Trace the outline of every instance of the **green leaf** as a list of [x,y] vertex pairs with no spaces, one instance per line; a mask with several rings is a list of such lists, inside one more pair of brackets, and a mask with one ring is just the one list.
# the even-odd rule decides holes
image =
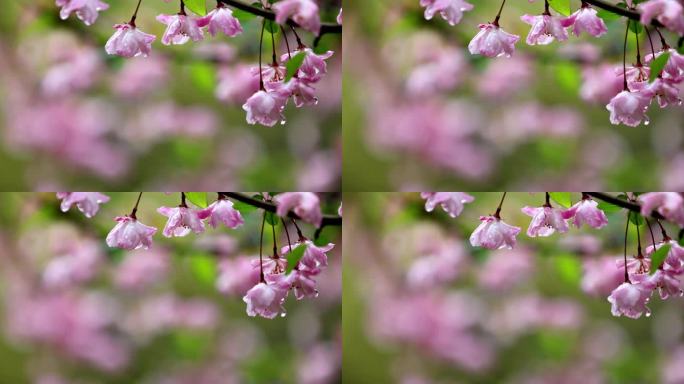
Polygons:
[[582,267],[581,263],[577,257],[573,255],[562,255],[556,257],[553,259],[555,263],[557,272],[560,278],[567,283],[572,285],[576,285],[580,282],[582,274]]
[[613,12],[603,9],[598,9],[597,12],[597,16],[604,20],[606,22],[617,20],[621,18],[621,16]]
[[629,215],[630,222],[635,225],[640,226],[644,224],[646,222],[645,221],[641,214],[633,212]]
[[287,73],[284,81],[287,82],[297,73],[303,62],[306,56],[305,52],[300,52],[287,61],[286,65]]
[[558,84],[566,91],[573,93],[577,93],[580,87],[581,83],[581,75],[580,68],[574,63],[561,62],[553,66]]
[[186,198],[192,203],[198,207],[202,208],[206,208],[207,206],[207,193],[205,192],[185,192]]
[[571,14],[570,1],[571,0],[549,0],[549,5],[555,10],[559,13],[565,16],[569,16]]
[[256,210],[257,208],[251,205],[238,201],[234,201],[233,203],[233,207],[237,210],[243,215],[252,212]]
[[650,68],[650,73],[649,82],[653,83],[652,82],[661,75],[662,72],[670,57],[670,52],[662,54],[652,61]]
[[266,212],[265,215],[266,222],[271,225],[277,225],[279,221],[279,218],[275,213],[271,212]]
[[672,244],[668,244],[659,248],[651,257],[651,261],[650,274],[653,275],[658,268],[662,265],[668,254]]
[[599,201],[598,204],[598,208],[605,212],[606,213],[612,213],[620,211],[622,208],[608,202],[603,201]]
[[206,62],[197,61],[199,62],[192,63],[189,68],[191,77],[194,83],[198,88],[207,92],[213,92],[217,82],[216,79],[216,69],[213,65]]
[[209,286],[213,285],[216,279],[217,273],[217,264],[215,259],[208,255],[200,254],[189,257],[190,268],[197,280]]
[[633,32],[637,34],[640,34],[643,30],[643,26],[637,21],[632,20],[629,25],[629,29]]
[[248,22],[256,18],[256,15],[253,14],[239,9],[233,9],[233,16],[239,20],[241,24],[247,23]]
[[279,25],[273,21],[271,20],[265,20],[265,30],[270,33],[277,33],[279,28]]
[[205,0],[185,0],[184,2],[186,7],[196,14],[202,16],[206,15],[206,4]]
[[290,252],[286,256],[287,262],[286,273],[289,274],[294,269],[297,264],[301,259],[306,249],[306,246],[301,244],[295,248]]
[[557,203],[561,205],[566,208],[568,208],[572,206],[572,194],[569,192],[550,192],[550,195],[553,200]]

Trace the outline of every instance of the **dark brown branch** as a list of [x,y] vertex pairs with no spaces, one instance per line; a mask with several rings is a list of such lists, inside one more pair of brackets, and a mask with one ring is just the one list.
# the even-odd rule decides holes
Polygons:
[[[584,0],[585,2],[590,4],[594,6],[608,11],[628,18],[636,21],[640,21],[641,17],[640,13],[635,11],[620,7],[616,5],[603,0]],[[659,22],[653,18],[651,25],[658,27],[664,26]]]
[[[275,13],[269,10],[255,7],[238,0],[217,0],[225,4],[235,8],[269,20],[275,20]],[[335,23],[322,23],[318,39],[325,34],[342,34],[342,26]],[[290,19],[289,19],[287,24],[297,28],[301,28],[297,23]]]
[[[241,193],[233,192],[218,192],[224,196],[258,208],[266,210],[266,211],[275,213],[277,209],[277,206],[271,203],[253,198]],[[329,215],[325,215],[324,214],[320,229],[326,226],[342,226],[342,217]],[[302,220],[299,216],[292,212],[289,212],[288,217],[297,220]]]
[[[582,192],[596,199],[604,201],[609,203],[629,210],[641,214],[641,205],[624,200],[623,200],[605,193],[599,192]],[[653,211],[649,216],[655,219],[668,221],[661,214],[656,211]]]

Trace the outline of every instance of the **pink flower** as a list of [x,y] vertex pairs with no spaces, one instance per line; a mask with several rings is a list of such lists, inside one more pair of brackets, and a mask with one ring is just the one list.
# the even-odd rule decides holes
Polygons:
[[526,206],[522,208],[522,212],[527,215],[533,217],[526,234],[531,237],[546,237],[551,235],[557,231],[560,233],[564,233],[568,231],[568,227],[567,223],[563,217],[563,210],[549,206],[535,207]]
[[562,25],[565,27],[573,26],[573,33],[578,37],[582,31],[586,32],[595,37],[599,37],[606,33],[607,33],[607,28],[603,20],[597,16],[597,11],[586,4],[570,16],[562,21]]
[[289,211],[293,212],[303,220],[312,224],[319,228],[322,220],[322,215],[320,207],[320,200],[316,194],[309,192],[288,192],[286,193],[278,194],[274,199],[277,205],[277,216],[286,217]]
[[301,300],[305,298],[314,298],[318,296],[318,291],[316,288],[316,281],[312,278],[316,275],[307,270],[293,270],[290,274],[285,277],[289,285],[293,290],[296,299]]
[[205,16],[199,19],[197,22],[199,26],[208,26],[208,31],[213,37],[219,32],[223,32],[226,36],[233,37],[243,32],[243,29],[238,19],[233,16],[233,11],[229,8],[223,5],[223,3],[219,3],[219,5]]
[[235,229],[245,223],[240,212],[233,207],[233,202],[224,198],[220,198],[204,210],[201,216],[209,218],[208,222],[214,229],[222,223],[229,228]]
[[311,48],[304,48],[284,55],[280,58],[283,62],[287,62],[291,56],[292,57],[298,54],[304,54],[305,56],[299,69],[295,77],[313,82],[318,82],[323,75],[327,73],[327,65],[325,61],[331,57],[335,53],[332,51],[328,51],[322,54],[316,54]]
[[[169,45],[174,44],[178,45],[187,43],[191,39],[194,41],[199,41],[203,39],[203,33],[198,22],[200,20],[194,17],[182,14],[170,15],[161,14],[156,17],[157,20],[167,25],[166,30],[161,40],[164,45]],[[203,22],[209,22],[209,18],[208,20],[203,20]]]
[[532,25],[532,27],[526,39],[527,44],[532,45],[545,45],[549,44],[555,40],[564,41],[568,38],[567,32],[563,24],[563,20],[559,17],[545,14],[535,16],[527,14],[521,16],[521,20],[526,23]]
[[216,286],[220,293],[243,296],[253,287],[259,283],[260,272],[257,259],[257,268],[254,267],[253,259],[241,255],[240,257],[223,260],[219,263],[219,272],[216,283]]
[[684,34],[684,7],[679,0],[649,0],[649,1],[638,4],[637,8],[641,13],[641,17],[640,22],[645,25],[649,25],[654,18],[669,29],[681,35]]
[[[315,245],[311,240],[307,240],[303,243],[306,248],[299,262],[299,267],[309,271],[315,271],[328,266],[328,258],[326,254],[334,248],[333,242],[321,247]],[[282,247],[281,252],[283,256],[290,252],[290,247],[288,245]],[[292,250],[303,244],[299,242],[292,245]]]
[[490,254],[484,263],[478,269],[478,274],[477,274],[479,286],[494,291],[505,292],[516,285],[526,282],[532,274],[535,265],[534,256],[528,249],[522,248],[511,250],[503,250]]
[[116,55],[129,58],[141,55],[147,57],[151,51],[151,44],[156,39],[156,35],[146,34],[130,24],[118,24],[113,27],[117,30],[108,41],[105,46],[106,52],[111,55]]
[[680,286],[680,279],[681,271],[669,269],[657,269],[654,274],[649,277],[646,281],[646,286],[652,286],[657,289],[658,287],[660,298],[664,300],[670,297],[681,297],[683,292]]
[[646,316],[650,316],[650,309],[645,305],[648,303],[652,290],[645,286],[639,283],[632,284],[625,282],[612,291],[608,299],[612,306],[611,311],[614,316],[618,317],[622,315],[635,319],[639,318],[646,311]]
[[[665,245],[670,245],[671,247],[665,260],[664,261],[664,267],[671,270],[675,270],[679,272],[684,272],[682,268],[684,265],[684,247],[680,246],[677,241],[670,239],[665,238],[662,242],[656,244],[655,249],[659,249]],[[646,248],[645,252],[647,256],[651,256],[654,251],[654,246],[652,245]]]
[[118,223],[108,234],[106,240],[108,246],[129,250],[141,248],[148,249],[152,244],[152,236],[156,233],[157,228],[147,226],[141,223],[136,219],[129,216],[115,218]]
[[582,290],[586,293],[592,295],[601,296],[608,295],[624,281],[624,270],[616,265],[616,258],[609,256],[598,258],[588,258],[583,261],[583,274],[581,284]]
[[283,112],[289,96],[285,94],[286,91],[284,85],[280,84],[276,90],[260,90],[252,95],[242,107],[247,112],[246,119],[249,124],[254,124],[258,123],[265,126],[271,127],[280,121],[281,125],[285,123],[285,118]]
[[321,25],[318,5],[312,0],[283,0],[271,5],[276,14],[276,18],[275,21],[280,24],[285,24],[289,17],[303,28],[317,35],[319,34]]
[[644,120],[648,123],[648,118],[645,114],[651,101],[650,95],[637,91],[624,90],[612,98],[610,102],[606,107],[610,112],[610,120],[612,124],[617,125],[621,123],[630,126],[634,127],[640,124]]
[[421,198],[426,199],[425,208],[427,212],[432,212],[437,205],[441,205],[442,209],[446,212],[453,218],[459,216],[463,210],[465,203],[470,203],[474,201],[474,197],[464,192],[421,192]]
[[287,290],[281,289],[274,284],[268,284],[263,282],[256,285],[249,290],[243,298],[243,300],[247,305],[246,311],[249,316],[253,317],[257,315],[270,319],[274,318],[281,312],[281,316],[285,316],[285,310],[282,305],[287,294]]
[[210,211],[197,210],[182,206],[177,207],[161,207],[157,209],[159,213],[169,218],[163,231],[163,235],[166,237],[184,237],[192,231],[195,233],[202,233],[205,229],[202,219],[204,219],[212,212]]
[[426,8],[424,14],[425,19],[431,20],[435,14],[439,12],[443,19],[447,20],[449,24],[453,26],[457,24],[461,21],[464,12],[472,10],[474,6],[464,0],[421,0],[420,5]]
[[285,85],[288,91],[292,97],[295,105],[298,109],[304,106],[312,106],[318,104],[318,99],[315,94],[316,89],[312,85],[312,83],[306,80],[294,77]]
[[114,282],[118,288],[129,290],[144,290],[154,283],[162,281],[168,273],[170,262],[168,252],[162,248],[157,248],[150,250],[139,250],[127,254],[123,261],[117,266],[114,275]]
[[218,83],[215,92],[215,96],[222,101],[233,104],[242,104],[255,93],[259,91],[259,80],[258,73],[254,75],[250,66],[243,64],[238,64],[232,67],[220,68],[218,74]]
[[608,224],[608,222],[605,214],[602,210],[598,208],[598,203],[590,198],[584,198],[567,210],[563,212],[563,218],[568,219],[573,218],[573,223],[578,229],[582,224],[586,224],[592,227],[598,229]]
[[479,54],[488,57],[510,57],[516,48],[514,46],[521,37],[506,32],[498,26],[499,25],[489,24],[479,24],[480,31],[472,40],[469,44],[468,48],[471,54]]
[[655,210],[667,219],[675,222],[681,226],[684,226],[684,198],[679,192],[651,192],[640,195],[637,199],[642,202],[641,210],[641,214],[645,216],[650,216],[653,210]]
[[679,97],[679,91],[678,84],[673,82],[674,81],[661,77],[657,77],[654,81],[646,86],[645,92],[652,95],[657,99],[658,105],[662,108],[672,105],[681,105],[681,100]]
[[62,20],[66,20],[72,12],[76,12],[77,17],[87,25],[92,25],[98,17],[98,12],[109,9],[109,5],[99,0],[56,0],[56,4],[58,7],[62,7],[60,11],[60,17]]
[[582,99],[592,102],[608,104],[612,98],[623,90],[623,78],[615,75],[615,66],[610,64],[603,64],[597,67],[585,67],[582,72],[583,83],[580,92]]
[[57,192],[57,198],[62,200],[60,207],[63,212],[67,212],[73,204],[76,204],[78,209],[83,212],[86,217],[91,218],[99,211],[99,205],[107,202],[111,199],[106,195],[96,192]]
[[[665,53],[669,53],[670,56],[663,70],[662,76],[675,82],[678,83],[684,80],[684,56],[678,53],[675,49],[671,48],[667,48],[660,51],[655,54],[656,58],[660,56]],[[654,58],[654,54],[648,54],[645,58],[646,63],[651,63]]]
[[470,236],[470,242],[472,246],[478,246],[489,249],[500,249],[504,248],[511,249],[516,245],[516,237],[522,228],[509,225],[494,216],[481,216],[480,219],[482,222]]

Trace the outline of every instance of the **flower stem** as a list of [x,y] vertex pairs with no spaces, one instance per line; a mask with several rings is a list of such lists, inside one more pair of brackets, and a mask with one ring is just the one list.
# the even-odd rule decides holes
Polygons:
[[626,74],[626,61],[627,43],[629,28],[631,20],[627,19],[627,24],[624,41],[623,50],[623,91],[629,91]]
[[141,198],[143,192],[140,192],[137,199],[136,203],[130,215],[130,217],[137,220],[137,219],[136,215]]
[[491,23],[497,27],[499,27],[499,22],[506,0],[503,0],[501,4],[500,8],[493,22]]
[[132,17],[129,23],[130,26],[136,27],[135,21],[136,21],[137,16],[142,0],[138,0],[138,2],[136,8]]
[[624,260],[624,279],[626,283],[631,283],[628,272],[627,267],[627,238],[630,219],[632,212],[628,210],[624,240],[624,254],[623,252]]
[[262,223],[260,233],[259,253],[260,265],[260,281],[261,283],[265,283],[265,278],[263,268],[263,240],[264,230],[266,218],[266,211],[264,211],[262,219]]
[[264,83],[263,78],[262,57],[263,45],[263,37],[265,29],[265,24],[266,20],[264,19],[262,23],[262,27],[260,36],[259,51],[259,71],[260,89],[261,91],[265,91]]
[[500,219],[500,214],[502,207],[504,201],[506,196],[507,192],[504,192],[502,196],[499,204],[494,215],[495,218]]

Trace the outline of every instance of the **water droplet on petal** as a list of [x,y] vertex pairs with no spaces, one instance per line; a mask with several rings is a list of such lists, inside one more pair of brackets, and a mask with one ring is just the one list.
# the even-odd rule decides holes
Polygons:
[[647,311],[645,315],[646,317],[650,317],[651,316],[651,312],[649,311]]
[[286,317],[286,313],[284,312],[280,314],[281,319],[282,318]]
[[648,126],[650,124],[650,120],[646,119],[648,120],[645,120],[644,125]]

